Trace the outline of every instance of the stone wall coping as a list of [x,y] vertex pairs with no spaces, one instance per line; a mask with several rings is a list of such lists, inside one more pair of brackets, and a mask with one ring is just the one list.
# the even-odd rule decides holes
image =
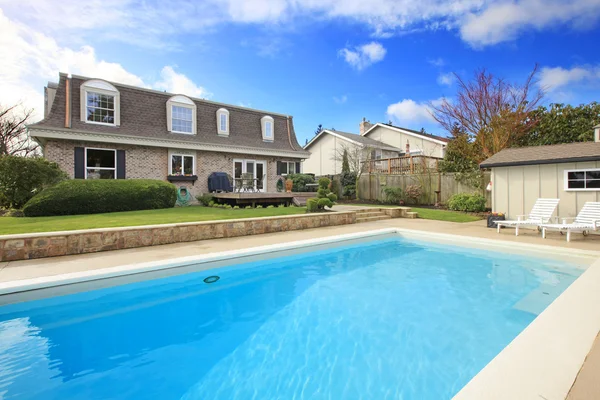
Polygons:
[[[161,228],[183,227],[187,226],[206,225],[210,225],[222,223],[225,224],[249,221],[263,221],[293,218],[306,218],[324,215],[328,215],[330,212],[324,213],[314,213],[296,214],[281,216],[275,216],[248,218],[200,221],[183,222],[167,224],[142,225],[119,227],[113,227],[86,229],[77,230],[40,232],[17,234],[0,235],[0,241],[16,239],[25,239],[45,237],[66,236],[95,233],[114,232],[137,230],[147,230]],[[342,211],[334,213],[335,215],[354,214],[356,211]]]

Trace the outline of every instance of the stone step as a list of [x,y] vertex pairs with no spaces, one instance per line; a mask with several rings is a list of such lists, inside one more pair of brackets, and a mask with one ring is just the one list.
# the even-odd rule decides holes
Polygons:
[[387,215],[386,214],[382,212],[378,211],[369,211],[367,212],[357,212],[357,218],[360,217],[383,216]]
[[408,211],[410,212],[406,212],[406,218],[412,218],[410,219],[418,218],[418,212],[412,212]]
[[381,215],[381,216],[361,217],[357,217],[356,219],[356,223],[368,222],[372,222],[382,220],[390,219],[392,218],[386,215]]

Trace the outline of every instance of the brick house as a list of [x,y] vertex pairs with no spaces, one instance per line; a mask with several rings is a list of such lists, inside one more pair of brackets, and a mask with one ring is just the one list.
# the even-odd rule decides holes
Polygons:
[[110,179],[143,178],[167,180],[179,187],[186,186],[193,195],[208,192],[208,176],[213,172],[225,172],[237,178],[244,173],[252,173],[257,179],[255,186],[257,191],[274,192],[279,176],[302,171],[302,161],[310,156],[297,142],[291,116],[230,105],[95,79],[61,73],[58,84],[50,82],[45,89],[45,119],[28,127],[31,136],[42,145],[44,157],[56,163],[73,179]]

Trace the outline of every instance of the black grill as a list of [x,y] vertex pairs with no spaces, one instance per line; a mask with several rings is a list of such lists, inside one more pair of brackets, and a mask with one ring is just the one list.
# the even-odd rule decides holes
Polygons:
[[212,172],[208,178],[208,186],[209,192],[232,192],[233,190],[228,174],[223,172]]

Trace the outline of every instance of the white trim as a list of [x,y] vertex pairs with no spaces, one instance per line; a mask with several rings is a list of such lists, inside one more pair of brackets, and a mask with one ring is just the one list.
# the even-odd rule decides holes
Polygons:
[[203,143],[199,142],[182,141],[174,139],[156,138],[137,136],[132,136],[110,133],[82,132],[73,130],[66,128],[55,128],[49,129],[32,126],[28,128],[32,137],[36,137],[50,139],[84,141],[88,141],[113,144],[125,144],[156,147],[174,147],[184,149],[207,151],[258,155],[278,157],[285,157],[301,159],[306,159],[311,155],[308,152],[264,149],[231,145]]
[[358,146],[364,148],[370,147],[388,151],[401,152],[402,150],[398,148],[391,146],[387,145],[382,142],[383,146],[379,145],[376,148],[375,145],[369,145],[355,141],[328,129],[324,129],[318,134],[309,141],[309,142],[302,148],[306,150],[314,143],[325,133],[327,133],[337,138],[341,139]]
[[446,142],[431,138],[430,137],[414,133],[401,128],[394,127],[379,123],[377,123],[370,128],[361,135],[366,137],[368,133],[375,129],[376,127],[380,127],[390,129],[402,133],[406,134],[410,136],[425,140],[439,144],[445,146],[449,144]]
[[[117,149],[102,148],[88,147],[84,147],[84,179],[88,180],[88,168],[90,169],[105,170],[113,170],[114,172],[114,178],[112,179],[117,179]],[[114,153],[114,168],[104,167],[88,167],[87,164],[87,153],[88,149],[93,150],[98,150],[113,151]]]
[[[263,141],[271,142],[274,141],[274,119],[269,116],[265,116],[261,118],[261,128]],[[266,135],[266,131],[267,123],[270,123],[271,129],[270,131],[271,135],[270,137]]]
[[[600,191],[600,188],[569,188],[568,185],[569,180],[568,179],[568,173],[571,172],[585,172],[589,171],[600,172],[600,168],[588,168],[586,169],[575,169],[565,170],[563,171],[564,175],[563,179],[564,191],[571,192],[591,192]],[[584,180],[583,179],[585,185],[585,178]]]
[[[242,169],[241,173],[248,173],[247,168],[247,163],[249,162],[254,164],[254,169],[252,172],[254,178],[259,178],[257,175],[257,164],[259,163],[263,165],[263,175],[265,175],[265,178],[263,182],[263,189],[259,192],[267,192],[267,188],[268,174],[267,170],[268,166],[268,162],[266,160],[248,159],[235,158],[232,162],[232,176],[234,179],[240,179],[235,177],[235,163],[238,162],[242,164]],[[254,187],[255,191],[259,191],[257,187],[255,182]],[[235,188],[235,180],[234,181],[234,190]]]
[[[102,80],[92,79],[81,84],[80,89],[80,119],[83,123],[107,126],[120,126],[120,92],[110,83]],[[109,123],[93,121],[87,121],[87,99],[88,93],[95,93],[103,95],[113,96],[114,111],[114,123]]]
[[[221,108],[216,111],[217,121],[217,134],[221,136],[229,136],[230,128],[230,114],[228,110],[224,108]],[[221,127],[221,117],[225,115],[226,121],[226,128],[224,131]]]
[[[166,103],[167,123],[167,131],[170,133],[182,134],[187,135],[196,135],[197,120],[197,108],[195,104],[192,100],[185,96],[181,95],[175,95],[168,99]],[[174,106],[182,108],[190,109],[192,112],[192,128],[191,132],[175,131],[172,126],[173,119],[172,114],[172,110]]]
[[173,156],[177,156],[182,157],[182,174],[178,176],[187,176],[183,173],[184,165],[184,158],[187,157],[192,157],[192,174],[190,175],[197,175],[196,170],[196,154],[187,154],[184,152],[173,152],[169,151],[168,170],[168,175],[173,176],[174,176],[172,170],[172,158]]

